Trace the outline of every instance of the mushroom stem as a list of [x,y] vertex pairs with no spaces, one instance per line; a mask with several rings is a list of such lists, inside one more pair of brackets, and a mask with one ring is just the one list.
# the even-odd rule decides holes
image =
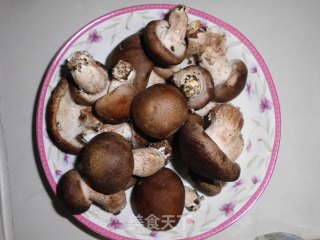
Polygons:
[[197,29],[199,30],[193,30],[190,34],[190,30],[188,36],[188,41],[187,56],[194,55],[201,57],[201,59],[205,58],[206,60],[210,62],[210,64],[213,64],[215,59],[219,57],[225,56],[226,52],[226,36],[221,34],[210,32],[204,32],[203,30]]
[[92,189],[87,185],[85,187],[89,192],[89,196],[90,200],[101,206],[101,208],[113,214],[117,214],[121,212],[121,211],[126,205],[126,196],[124,191],[122,190],[118,192],[111,195],[107,195],[97,192]]
[[[214,59],[208,58],[210,59],[204,58],[202,58],[202,62],[200,63],[200,67],[201,66],[208,70],[215,81],[215,85],[218,85],[222,84],[227,81],[230,77],[233,68],[232,66],[225,57],[215,57]],[[236,81],[237,81],[237,78],[231,80],[234,81],[229,83],[230,86],[234,86]]]
[[167,163],[165,155],[159,151],[154,148],[139,148],[137,149],[133,149],[134,167],[133,174],[134,176],[145,177],[149,176],[155,173],[164,167]]
[[203,117],[207,116],[211,111],[217,104],[218,103],[214,102],[211,101],[207,103],[204,107],[199,109],[195,111],[194,112],[199,115]]
[[244,119],[242,114],[239,108],[235,107],[230,104],[220,104],[213,108],[210,115],[211,119],[211,124],[205,131],[207,134],[219,147],[228,157],[231,155],[233,159],[241,153],[243,146],[243,140],[241,136],[241,130],[243,126]]
[[165,41],[169,41],[167,42],[170,43],[170,46],[165,46],[170,50],[174,51],[174,47],[178,45],[183,44],[186,34],[187,29],[188,17],[186,13],[188,11],[188,7],[184,6],[185,5],[180,5],[173,9],[170,14],[168,19],[169,23],[169,27],[166,36]]
[[59,182],[58,192],[58,196],[69,210],[74,214],[79,214],[84,212],[88,210],[93,202],[99,205],[103,209],[113,214],[119,213],[126,205],[126,196],[123,190],[120,191],[111,195],[107,195],[97,192],[90,187],[81,176],[78,170],[74,169],[71,169],[63,175]]
[[116,125],[110,124],[104,124],[99,127],[100,128],[95,129],[89,128],[82,131],[80,137],[83,143],[87,143],[93,138],[103,132],[115,132],[119,134],[129,141],[132,139],[132,133],[131,126],[127,123],[123,123],[119,124],[114,124]]
[[88,52],[84,51],[78,51],[74,53],[68,60],[67,66],[71,73],[74,81],[78,86],[86,92],[93,94],[101,92],[102,90],[106,88],[109,82],[109,79],[107,71],[104,68],[102,64],[94,60],[92,56]]
[[201,200],[202,202],[204,200],[204,196],[200,196],[197,191],[187,186],[183,186],[185,187],[185,207],[187,210],[195,212],[196,211],[200,208],[201,204]]
[[110,84],[108,89],[108,93],[111,92],[118,87],[123,84],[128,82],[133,83],[134,80],[136,76],[136,72],[132,65],[128,62],[124,61],[120,59],[116,65],[112,68],[112,78],[113,78]]

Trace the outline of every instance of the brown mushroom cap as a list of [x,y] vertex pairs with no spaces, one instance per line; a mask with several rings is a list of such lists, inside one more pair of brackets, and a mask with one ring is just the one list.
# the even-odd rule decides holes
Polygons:
[[193,121],[187,121],[181,128],[179,132],[179,143],[180,147],[181,157],[190,169],[195,172],[207,178],[211,179],[215,179],[223,181],[234,181],[238,179],[240,175],[240,166],[236,163],[232,162],[222,151],[214,141],[206,134],[204,130],[200,125]]
[[133,84],[129,83],[125,83],[114,89],[114,90],[97,100],[94,106],[95,111],[98,117],[107,122],[116,124],[117,123],[121,123],[129,119],[130,115],[131,103],[137,92],[137,88]]
[[192,65],[180,70],[173,75],[173,80],[176,86],[182,89],[182,90],[188,99],[188,108],[197,110],[205,106],[208,102],[214,98],[215,91],[214,87],[214,83],[210,73],[205,69],[197,65]]
[[85,145],[81,159],[81,171],[88,181],[90,186],[97,191],[107,194],[111,194],[119,191],[124,188],[132,176],[134,163],[130,143],[119,134],[112,132],[107,132],[99,134],[95,137],[86,145]]
[[213,179],[209,179],[202,176],[192,171],[189,171],[189,174],[191,178],[195,183],[199,190],[208,196],[212,196],[216,195],[220,193],[222,189],[222,185],[223,185],[221,181]]
[[74,214],[79,214],[84,212],[88,210],[93,202],[89,199],[87,192],[83,191],[82,182],[81,176],[77,170],[70,170],[64,174],[58,182],[57,191],[58,196],[67,208],[68,210]]
[[132,102],[131,111],[132,118],[139,129],[147,135],[157,139],[162,139],[171,135],[177,131],[182,124],[186,121],[188,112],[187,103],[185,97],[179,89],[173,86],[166,84],[156,84],[145,90],[136,96]]
[[231,73],[228,79],[223,83],[216,86],[215,87],[215,101],[220,102],[227,102],[233,99],[239,95],[241,93],[245,86],[247,79],[247,77],[248,71],[246,66],[241,60],[237,59],[231,61],[232,69]]
[[[185,200],[185,189],[181,180],[177,174],[168,168],[163,168],[153,175],[140,180],[135,186],[132,193],[132,205],[134,213],[139,216],[142,216],[144,226],[150,229],[159,231],[168,230],[177,225],[183,212]],[[147,223],[153,216],[156,224],[152,225]]]
[[199,125],[203,127],[205,126],[205,122],[203,118],[204,117],[202,117],[198,114],[194,112],[189,111],[188,114],[188,121],[194,121],[199,124]]
[[107,59],[106,66],[110,70],[121,60],[130,63],[135,71],[136,74],[133,83],[137,88],[138,92],[144,90],[147,85],[148,81],[149,74],[154,66],[153,62],[146,56],[141,44],[140,37],[140,32],[130,36],[120,43],[109,55]]
[[84,127],[81,123],[81,111],[90,109],[88,107],[82,106],[75,103],[72,98],[70,94],[68,81],[66,79],[62,79],[58,84],[54,90],[49,101],[47,111],[47,115],[48,127],[54,141],[60,149],[64,150],[63,151],[76,154],[82,149],[83,145],[79,140],[78,142],[77,136],[83,131]]
[[143,33],[143,41],[146,51],[151,59],[155,62],[160,65],[173,65],[178,64],[184,60],[186,53],[186,44],[184,39],[186,34],[188,21],[188,17],[186,13],[187,9],[183,6],[179,6],[171,10],[168,21],[166,20],[158,20],[149,22],[145,29]]

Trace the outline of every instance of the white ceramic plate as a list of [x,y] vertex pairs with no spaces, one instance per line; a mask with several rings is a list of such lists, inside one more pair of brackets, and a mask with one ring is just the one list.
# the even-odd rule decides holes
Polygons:
[[[200,209],[196,212],[192,213],[185,210],[180,222],[174,229],[164,232],[152,232],[141,225],[133,213],[130,204],[116,217],[93,205],[86,213],[74,217],[92,230],[106,237],[116,239],[148,239],[152,238],[163,239],[202,239],[215,234],[224,229],[237,220],[251,207],[261,194],[267,185],[274,169],[280,141],[280,110],[276,90],[266,65],[258,52],[250,42],[238,31],[224,22],[205,13],[192,9],[188,12],[190,20],[200,19],[209,30],[223,32],[227,35],[228,50],[227,55],[229,59],[238,58],[245,62],[249,70],[247,83],[243,92],[231,102],[240,108],[243,113],[245,121],[243,131],[245,147],[237,161],[241,167],[241,175],[238,181],[226,184],[218,196],[205,198]],[[63,153],[54,146],[49,137],[46,129],[45,114],[47,103],[52,91],[60,79],[60,67],[74,51],[85,50],[90,52],[95,59],[104,63],[109,52],[122,40],[142,28],[151,20],[163,18],[172,5],[140,5],[119,10],[105,15],[89,23],[70,38],[57,54],[48,70],[42,86],[38,104],[37,125],[37,140],[43,168],[51,187],[56,193],[56,185],[62,174],[73,167],[75,156]],[[130,195],[130,189],[127,193],[128,200]],[[188,181],[184,180],[185,184],[189,185]]]

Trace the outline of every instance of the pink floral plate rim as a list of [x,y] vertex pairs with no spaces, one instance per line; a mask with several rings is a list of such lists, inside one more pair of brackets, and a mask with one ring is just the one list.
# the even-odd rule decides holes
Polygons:
[[[224,222],[212,229],[202,234],[187,239],[193,239],[193,240],[206,238],[219,232],[226,228],[243,216],[262,194],[266,187],[272,175],[275,165],[280,145],[281,131],[281,120],[280,105],[276,89],[271,75],[261,55],[249,40],[235,28],[223,21],[213,16],[198,10],[190,9],[189,13],[215,23],[217,25],[222,27],[237,37],[247,47],[258,62],[264,74],[268,84],[274,105],[275,119],[275,135],[270,162],[265,176],[261,184],[257,190],[240,210],[239,210],[231,217]],[[142,10],[165,9],[170,9],[175,6],[171,4],[146,4],[128,7],[111,12],[100,17],[87,24],[72,36],[63,46],[58,52],[51,63],[43,80],[38,101],[36,120],[36,133],[38,149],[41,161],[45,174],[53,192],[56,193],[56,183],[50,171],[44,147],[43,130],[43,126],[45,106],[44,107],[46,93],[52,77],[62,58],[67,51],[74,43],[80,37],[96,26],[108,20],[121,15]],[[85,218],[81,215],[75,215],[74,217],[85,226],[103,236],[115,239],[134,239],[116,234],[93,223]]]

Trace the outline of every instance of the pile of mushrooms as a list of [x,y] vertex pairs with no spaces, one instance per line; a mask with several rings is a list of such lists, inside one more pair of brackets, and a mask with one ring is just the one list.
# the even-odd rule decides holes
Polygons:
[[[240,174],[240,166],[235,162],[243,148],[243,139],[241,133],[244,121],[240,109],[229,102],[240,94],[246,83],[247,69],[244,63],[238,59],[229,60],[226,56],[226,36],[219,33],[209,32],[202,28],[199,20],[188,22],[188,7],[179,5],[172,9],[166,19],[152,21],[141,31],[123,40],[109,55],[105,64],[99,62],[87,51],[74,52],[66,62],[70,75],[69,79],[62,79],[53,91],[47,110],[48,129],[54,142],[62,151],[77,155],[80,163],[61,177],[57,189],[58,196],[72,214],[80,214],[88,210],[92,203],[113,214],[119,214],[127,205],[126,191],[133,187],[131,204],[135,214],[142,216],[142,224],[147,228],[158,231],[171,229],[177,225],[184,210],[195,211],[199,209],[203,198],[194,188],[208,196],[219,194],[224,183],[237,180]],[[185,187],[178,173],[165,166],[171,161],[182,161],[190,170],[190,185]],[[152,213],[158,220],[158,224],[148,225],[147,219]],[[164,224],[163,217],[169,215],[173,216],[169,224]],[[174,155],[173,147],[180,151],[179,157]]]

